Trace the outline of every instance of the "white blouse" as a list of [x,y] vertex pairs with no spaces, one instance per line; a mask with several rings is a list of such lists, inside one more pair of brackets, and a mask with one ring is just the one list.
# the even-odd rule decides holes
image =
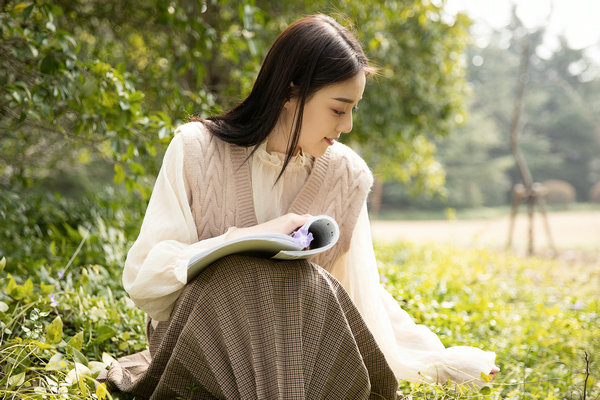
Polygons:
[[[481,372],[488,373],[494,368],[495,354],[466,346],[445,348],[437,336],[425,326],[415,324],[410,317],[381,285],[372,242],[367,209],[365,202],[354,230],[349,251],[338,258],[330,272],[343,286],[350,295],[375,338],[397,378],[417,382],[434,382],[443,383],[448,379],[460,383],[468,382],[484,384],[479,378]],[[175,302],[186,283],[187,261],[200,249],[223,242],[228,232],[215,238],[198,241],[196,227],[189,204],[183,176],[183,140],[176,134],[167,150],[138,237],[128,254],[123,273],[123,283],[132,300],[155,321],[167,320]],[[250,160],[255,211],[259,224],[277,217],[286,212],[307,178],[314,163],[314,158],[301,152],[293,157],[280,180],[273,184],[281,169],[285,154],[266,152],[266,142],[259,147]]]

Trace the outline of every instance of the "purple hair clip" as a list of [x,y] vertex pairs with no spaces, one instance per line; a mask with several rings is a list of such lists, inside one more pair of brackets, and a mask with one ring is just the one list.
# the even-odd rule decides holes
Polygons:
[[296,231],[292,234],[292,237],[297,245],[303,249],[308,248],[313,239],[313,234],[306,229],[305,228],[301,228]]

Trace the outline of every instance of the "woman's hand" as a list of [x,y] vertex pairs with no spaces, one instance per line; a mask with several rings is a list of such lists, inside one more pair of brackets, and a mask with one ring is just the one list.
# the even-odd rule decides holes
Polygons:
[[228,233],[226,239],[229,240],[251,235],[270,233],[279,233],[287,235],[290,234],[303,225],[313,216],[309,214],[300,215],[292,213],[289,213],[264,223],[252,227],[242,228],[238,228]]

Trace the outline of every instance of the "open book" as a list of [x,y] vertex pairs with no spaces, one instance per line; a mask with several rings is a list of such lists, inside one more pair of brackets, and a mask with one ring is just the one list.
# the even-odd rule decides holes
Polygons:
[[220,258],[233,254],[242,254],[281,260],[306,259],[323,252],[334,246],[339,237],[339,228],[335,220],[326,215],[320,215],[312,218],[298,230],[312,234],[312,240],[309,247],[304,247],[302,241],[295,238],[290,235],[278,234],[264,234],[248,236],[227,241],[218,245],[202,250],[190,259],[187,270],[187,281],[190,282],[200,271]]

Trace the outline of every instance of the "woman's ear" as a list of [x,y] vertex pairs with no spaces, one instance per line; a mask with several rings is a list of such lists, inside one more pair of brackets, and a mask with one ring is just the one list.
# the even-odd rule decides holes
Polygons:
[[292,97],[285,101],[285,102],[283,107],[285,111],[293,113],[295,112],[298,105],[297,97]]
[[295,88],[293,82],[290,82],[290,83],[287,90],[285,101],[286,105],[294,96],[294,94]]
[[290,82],[286,98],[284,105],[284,109],[289,110],[295,110],[295,109],[297,105],[298,92],[297,87],[293,82]]

